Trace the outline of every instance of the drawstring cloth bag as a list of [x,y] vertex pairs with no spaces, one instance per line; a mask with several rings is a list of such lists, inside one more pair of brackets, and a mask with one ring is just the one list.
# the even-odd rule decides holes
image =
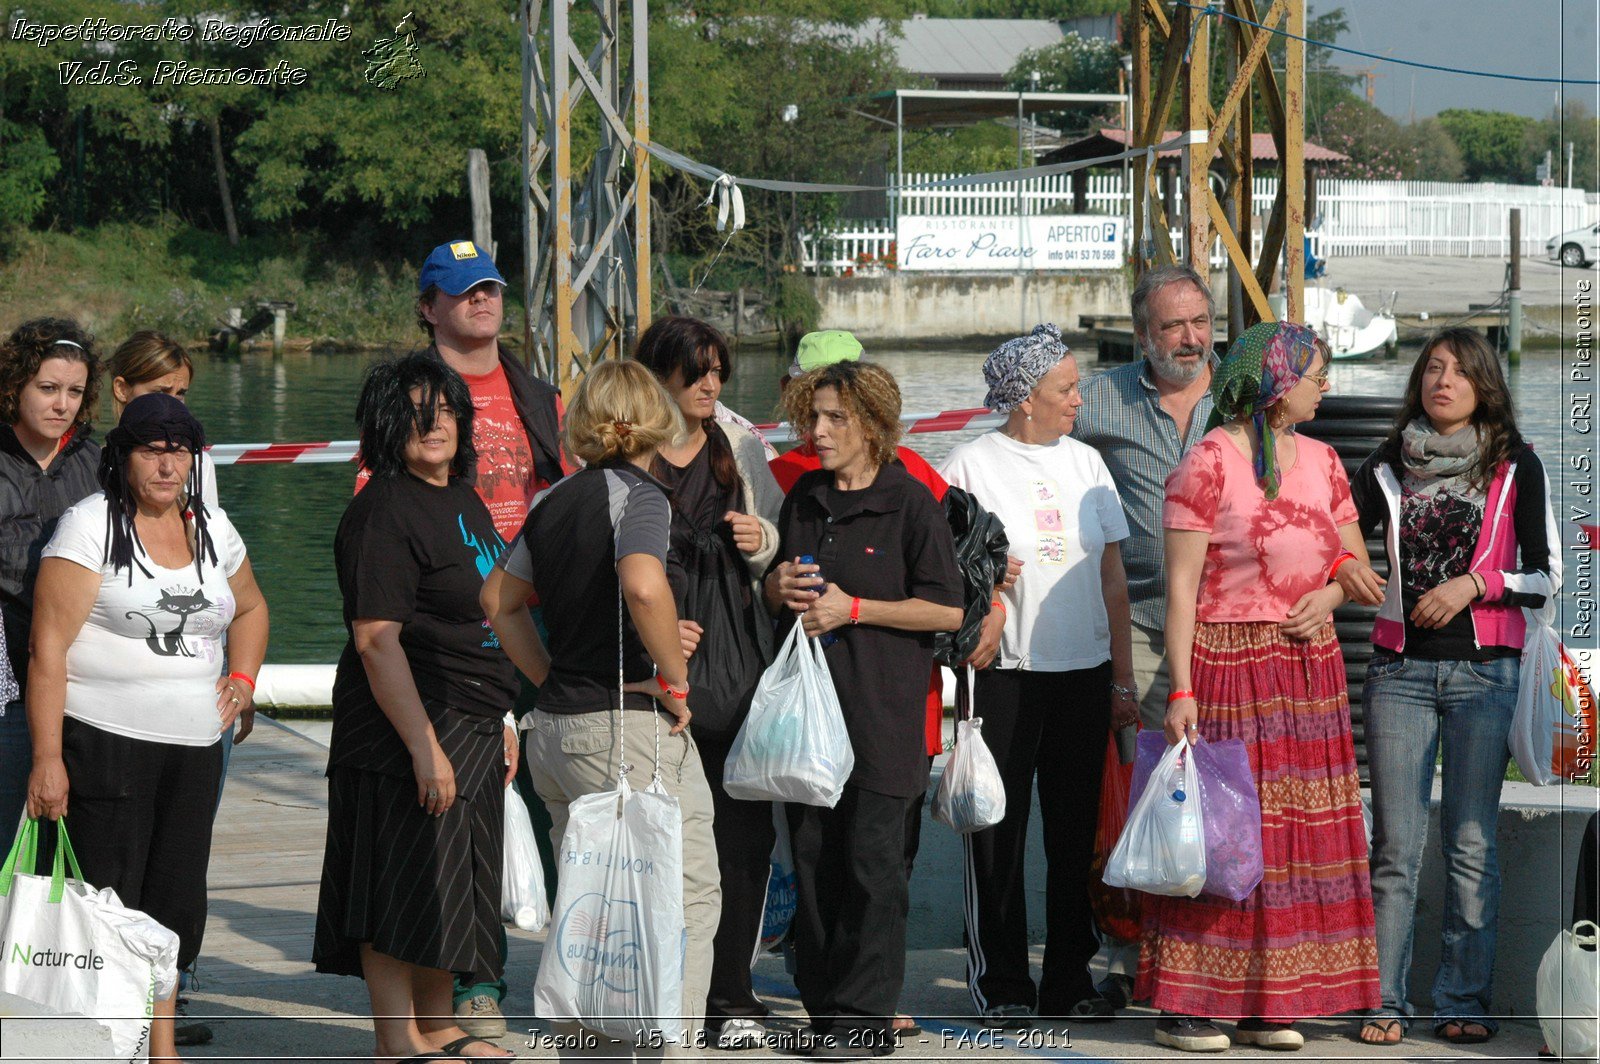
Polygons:
[[618,592],[618,777],[616,789],[581,796],[568,805],[569,819],[556,862],[560,872],[552,921],[536,979],[534,998],[537,1015],[552,1021],[574,1020],[589,1029],[633,1045],[681,1043],[686,1035],[682,1004],[682,985],[686,943],[682,888],[682,817],[679,801],[666,791],[661,774],[659,713],[651,712],[656,727],[654,773],[649,786],[636,792],[628,781],[625,755],[622,662],[622,599]]

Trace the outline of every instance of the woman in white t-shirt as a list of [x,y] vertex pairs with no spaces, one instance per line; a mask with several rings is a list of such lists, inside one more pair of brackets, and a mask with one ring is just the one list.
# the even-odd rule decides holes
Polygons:
[[[188,966],[199,952],[206,914],[206,873],[221,764],[220,737],[251,704],[255,676],[265,655],[268,614],[242,543],[225,514],[189,504],[199,489],[196,457],[204,447],[204,431],[182,401],[156,392],[131,401],[104,443],[98,476],[103,490],[66,510],[43,554],[36,589],[27,705],[34,746],[28,797],[29,815],[60,819],[70,811],[71,840],[88,883],[113,890],[125,904],[144,911],[179,935],[178,967]],[[156,1005],[150,1056],[174,1057],[174,994]],[[220,677],[225,642],[231,673]]]
[[[1078,368],[1055,325],[1045,324],[995,350],[984,363],[988,408],[1009,414],[1005,425],[953,450],[939,470],[951,485],[967,490],[1004,523],[1012,554],[1025,562],[1016,585],[998,595],[971,663],[978,667],[974,706],[1005,783],[1008,815],[998,826],[966,836],[968,984],[982,1019],[990,1027],[1025,1027],[1036,1015],[1088,1020],[1110,1017],[1113,1008],[1095,991],[1087,966],[1098,949],[1087,890],[1108,729],[1134,722],[1137,706],[1132,667],[1128,589],[1118,543],[1129,533],[1110,472],[1096,450],[1068,437],[1079,405]],[[1047,941],[1039,987],[1031,979],[1023,868],[1032,788],[1036,774],[1048,871],[1046,899]]]

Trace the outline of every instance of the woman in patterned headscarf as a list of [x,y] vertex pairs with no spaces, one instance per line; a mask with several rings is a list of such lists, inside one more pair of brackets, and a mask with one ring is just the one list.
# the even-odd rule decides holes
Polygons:
[[[1025,561],[1017,582],[995,598],[990,616],[1002,618],[997,641],[981,640],[976,653],[975,711],[1005,783],[1007,815],[998,825],[963,837],[966,844],[968,988],[984,1024],[993,1027],[1026,1027],[1035,1015],[1085,1020],[1110,1018],[1114,1006],[1095,991],[1087,967],[1098,950],[1088,892],[1096,818],[1083,812],[1098,808],[1107,731],[1136,720],[1128,588],[1118,543],[1128,536],[1127,521],[1109,471],[1097,450],[1069,437],[1081,401],[1078,367],[1055,325],[1045,324],[996,348],[984,363],[988,408],[1008,414],[1005,425],[953,450],[940,471],[952,485],[969,491],[1004,523],[1011,552]],[[1039,985],[1031,980],[1024,878],[1028,815],[1036,776],[1049,873],[1045,900],[1047,939]]]
[[1235,342],[1214,377],[1212,428],[1169,477],[1164,517],[1168,599],[1166,637],[1172,687],[1166,725],[1168,742],[1242,738],[1260,799],[1265,878],[1241,903],[1214,897],[1149,899],[1136,994],[1164,1012],[1154,1033],[1157,1043],[1188,1051],[1219,1051],[1231,1044],[1210,1017],[1238,1018],[1235,1041],[1275,1049],[1298,1049],[1305,1041],[1293,1021],[1371,1007],[1378,999],[1375,930],[1344,664],[1329,612],[1346,600],[1332,575],[1347,558],[1366,559],[1346,474],[1330,446],[1295,434],[1295,425],[1311,420],[1328,385],[1329,349],[1305,326],[1267,322],[1251,327]]

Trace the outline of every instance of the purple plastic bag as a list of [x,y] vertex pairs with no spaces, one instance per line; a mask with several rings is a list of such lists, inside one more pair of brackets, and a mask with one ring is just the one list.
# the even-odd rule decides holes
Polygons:
[[[1206,883],[1201,893],[1242,902],[1261,882],[1263,871],[1260,804],[1242,739],[1231,739],[1212,742],[1201,741],[1192,749],[1200,784],[1201,807],[1206,843]],[[1130,799],[1130,811],[1168,747],[1163,732],[1150,730],[1139,732]]]

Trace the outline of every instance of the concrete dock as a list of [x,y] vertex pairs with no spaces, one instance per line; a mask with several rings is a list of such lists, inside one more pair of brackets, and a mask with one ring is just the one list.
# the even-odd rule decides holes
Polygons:
[[[239,1061],[366,1060],[374,1050],[364,985],[360,980],[314,974],[309,961],[325,824],[325,749],[317,742],[260,717],[255,734],[235,750],[217,828],[210,874],[210,918],[189,1012],[216,1031],[212,1044],[183,1050],[185,1057]],[[978,1027],[964,982],[964,951],[956,948],[913,948],[901,1008],[921,1021],[925,1033],[908,1039],[896,1057],[937,1060],[996,1059],[1090,1059],[1125,1061],[1184,1055],[1155,1046],[1150,1037],[1155,1014],[1143,1009],[1128,1010],[1115,1022],[1090,1025],[1042,1025],[1030,1031],[997,1035]],[[1498,1038],[1484,1045],[1457,1047],[1434,1039],[1423,1021],[1398,1048],[1374,1049],[1354,1041],[1355,1019],[1334,1019],[1306,1023],[1307,1045],[1297,1059],[1533,1059],[1543,1041],[1535,1024],[1525,1018],[1506,1021]],[[512,929],[506,1010],[511,1032],[498,1042],[527,1059],[554,1059],[547,1026],[532,1015],[532,986],[544,937]],[[757,988],[776,1013],[775,1026],[802,1021],[803,1013],[780,957],[765,956],[756,967]],[[933,884],[954,874],[950,832],[929,823],[917,877]],[[793,1059],[771,1051],[734,1053],[699,1051],[697,1057],[749,1061]],[[924,938],[917,908],[930,902],[924,890],[911,920],[913,940]],[[1252,1048],[1234,1048],[1227,1058],[1262,1055]],[[1554,891],[1558,872],[1550,868],[1547,879]],[[1519,903],[1508,888],[1507,908]]]

